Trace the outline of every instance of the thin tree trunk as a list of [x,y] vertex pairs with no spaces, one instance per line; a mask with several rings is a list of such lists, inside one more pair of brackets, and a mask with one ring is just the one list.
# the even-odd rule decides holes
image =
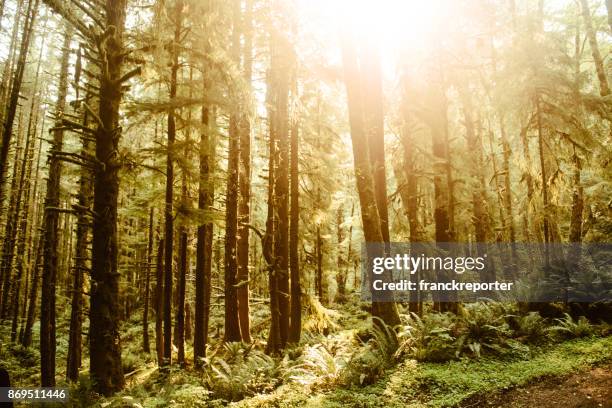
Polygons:
[[288,340],[291,343],[299,343],[301,335],[301,291],[299,256],[299,219],[300,215],[299,200],[299,125],[297,117],[297,112],[294,112],[290,144],[291,153],[290,162],[290,220],[289,243],[289,261],[291,285],[291,311],[289,337]]
[[182,366],[185,364],[185,303],[186,281],[188,262],[188,252],[187,243],[188,235],[184,227],[181,227],[179,246],[179,268],[178,291],[177,324],[177,329],[175,334],[177,347],[178,348],[177,359],[178,364]]
[[159,239],[156,257],[156,280],[154,306],[156,314],[155,327],[155,335],[156,351],[158,366],[163,366],[163,360],[164,341],[163,332],[163,318],[164,296],[163,284],[164,276],[164,239]]
[[[270,328],[266,348],[266,352],[270,354],[278,354],[282,348],[280,338],[279,317],[277,277],[277,268],[275,254],[275,247],[274,243],[275,239],[276,220],[275,197],[276,157],[276,144],[277,122],[276,107],[275,103],[276,97],[276,78],[271,68],[267,75],[268,82],[266,100],[268,108],[269,142],[268,180],[267,203],[267,213],[265,234],[262,240],[262,252],[267,266],[270,303]],[[274,59],[274,46],[272,55]]]
[[[398,184],[400,180],[403,182],[399,187],[403,205],[410,229],[410,242],[415,243],[421,242],[422,238],[422,232],[418,217],[418,190],[417,167],[415,153],[415,142],[409,126],[410,120],[408,84],[404,78],[401,106],[402,118],[401,141],[403,156],[403,164],[401,167],[403,171],[403,179],[398,177]],[[410,311],[419,315],[422,315],[422,301],[419,287],[418,286],[408,306]],[[421,279],[421,272],[419,269],[414,276],[417,281]]]
[[143,322],[143,350],[146,354],[150,353],[149,334],[149,314],[151,270],[154,240],[154,233],[153,228],[154,224],[154,207],[151,207],[149,215],[148,238],[145,272],[146,274],[145,278],[144,299]]
[[[239,321],[242,340],[246,342],[251,342],[250,327],[249,288],[249,230],[247,226],[250,222],[251,178],[251,128],[248,116],[242,112],[240,124],[240,161],[239,176],[238,230],[237,251],[238,270],[237,277],[238,285],[237,292]],[[244,78],[247,85],[247,90],[250,95],[252,76],[252,0],[246,0],[244,17],[243,21],[244,27],[243,64]]]
[[[241,109],[240,105],[232,107],[229,120],[229,145],[227,175],[226,212],[225,220],[226,222],[224,267],[225,277],[224,285],[225,323],[224,341],[229,342],[241,341],[241,337],[238,312],[237,286],[237,248],[238,208],[238,187],[240,148],[240,123]],[[239,0],[232,0],[233,21],[231,55],[236,66],[240,66],[240,41],[241,37],[240,24],[241,14]]]
[[581,8],[585,26],[586,34],[588,39],[595,65],[597,76],[599,80],[600,90],[601,96],[606,96],[610,94],[610,89],[605,67],[602,57],[600,53],[595,31],[592,20],[588,4],[588,0],[580,0]]
[[[59,208],[60,200],[60,184],[62,169],[62,164],[55,154],[62,151],[64,130],[58,129],[53,132],[53,140],[50,151],[50,161],[45,204],[43,251],[43,260],[41,304],[40,341],[41,367],[41,386],[50,387],[55,385],[55,361],[56,345],[55,314],[56,288],[58,268],[58,234],[59,214],[51,208]],[[64,37],[56,109],[58,120],[62,117],[66,103],[68,72],[68,67],[72,29],[67,27]]]
[[[446,251],[450,250],[448,243],[452,242],[454,234],[451,216],[453,211],[451,181],[449,169],[450,163],[448,139],[448,101],[442,84],[436,84],[432,90],[432,100],[435,118],[430,125],[432,137],[432,151],[434,158],[434,192],[435,208],[434,212],[435,232],[435,239],[438,247]],[[446,294],[447,298],[441,301],[434,300],[434,308],[441,312],[456,312],[457,306],[450,294]],[[436,273],[438,281],[445,282],[451,280],[446,270],[437,270]]]
[[[164,288],[164,354],[163,365],[167,365],[171,364],[172,358],[172,312],[173,278],[173,248],[174,244],[173,195],[174,171],[173,157],[174,153],[174,146],[176,135],[176,127],[175,108],[171,107],[168,114],[167,139],[166,187],[165,196],[165,237]],[[179,45],[182,33],[183,4],[183,0],[177,0],[175,4],[174,15],[174,38],[171,53],[172,62],[170,76],[170,89],[169,98],[173,104],[177,95],[177,77],[179,69]]]
[[276,64],[272,67],[273,73],[277,77],[276,98],[276,137],[277,147],[275,189],[275,203],[278,222],[275,229],[275,256],[278,260],[276,273],[278,290],[279,324],[281,347],[285,346],[288,338],[290,313],[289,284],[289,197],[289,130],[288,101],[290,82],[291,61],[292,51],[287,39],[277,34],[277,53]]
[[[88,247],[90,219],[87,213],[90,209],[93,194],[91,173],[89,169],[82,167],[79,183],[78,202],[78,208],[76,236],[74,273],[71,297],[71,312],[68,354],[66,374],[67,380],[78,381],[80,368],[82,363],[82,342],[84,274],[89,273],[90,269],[87,262],[89,258]],[[85,157],[91,156],[93,147],[91,142],[83,137],[81,155]],[[84,114],[83,125],[88,127],[88,114],[85,110]]]
[[13,131],[13,126],[16,115],[19,97],[29,48],[34,25],[39,8],[39,0],[29,0],[26,15],[26,19],[23,28],[20,50],[16,68],[13,76],[10,94],[5,108],[4,119],[0,149],[0,216],[2,215],[1,211],[4,200],[4,189],[7,170],[7,161],[11,138]]
[[[486,219],[487,221],[485,189],[481,176],[484,171],[481,159],[482,157],[481,146],[475,126],[475,120],[473,116],[473,108],[471,99],[466,86],[461,83],[458,88],[463,110],[464,121],[466,130],[467,148],[470,155],[470,174],[472,181],[471,189],[472,191],[472,223],[474,227],[474,235],[475,239],[477,256],[482,257],[486,257],[486,248],[484,244],[487,242],[487,236]],[[481,271],[480,280],[483,282],[490,282],[495,280],[495,275],[491,276],[492,269],[488,266]]]
[[19,163],[21,156],[23,137],[23,112],[20,111],[18,119],[15,152],[12,166],[13,170],[12,174],[10,190],[10,199],[8,204],[8,208],[4,236],[5,238],[2,244],[2,256],[0,260],[0,319],[4,319],[9,308],[8,301],[12,285],[12,269],[8,265],[14,255],[14,250],[15,242],[13,237],[16,227],[14,217],[17,210],[16,203],[18,192],[20,175],[19,172],[20,168]]
[[[30,200],[32,169],[32,165],[36,143],[34,139],[34,146],[27,148],[24,154],[24,160],[25,168],[22,167],[21,185],[20,190],[25,190],[24,194],[23,205],[18,226],[18,232],[16,262],[16,272],[14,281],[14,289],[12,295],[12,313],[11,342],[17,341],[19,317],[21,312],[20,307],[20,296],[22,288],[22,282],[27,280],[27,275],[24,279],[24,272],[27,272],[26,257],[27,253],[26,248],[26,244],[28,240],[30,213],[30,208],[29,204]],[[36,138],[38,115],[35,116],[34,123],[27,132],[32,134],[32,139]],[[39,100],[33,94],[32,100]]]
[[323,245],[321,237],[321,228],[319,224],[317,224],[316,229],[315,253],[316,259],[316,268],[315,283],[316,293],[319,300],[323,305],[327,304],[327,302],[324,294],[323,273]]
[[[194,336],[194,358],[196,366],[201,366],[206,355],[206,346],[208,338],[208,327],[212,281],[212,274],[213,223],[208,220],[197,227],[197,237],[195,283],[195,313]],[[203,106],[201,115],[202,129],[200,136],[199,156],[200,166],[198,194],[198,208],[202,211],[210,211],[214,198],[214,186],[212,182],[212,175],[214,167],[214,137],[212,137],[211,114],[209,106]],[[204,78],[204,93],[209,88],[208,80]]]

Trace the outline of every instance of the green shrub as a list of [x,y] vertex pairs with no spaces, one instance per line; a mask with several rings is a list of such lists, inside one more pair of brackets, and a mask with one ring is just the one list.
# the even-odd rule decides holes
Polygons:
[[576,320],[566,312],[563,318],[555,319],[556,325],[549,328],[550,331],[565,338],[578,338],[591,336],[595,332],[595,328],[590,323],[586,317],[581,316]]
[[479,358],[484,351],[497,352],[503,352],[507,346],[507,339],[511,333],[508,325],[505,320],[506,315],[499,315],[498,312],[487,303],[475,303],[465,305],[458,316],[457,329],[457,346],[456,355],[459,356],[465,353]]
[[537,344],[541,343],[548,339],[547,320],[541,316],[538,312],[530,312],[525,315],[513,316],[512,321],[515,328],[515,335],[518,340],[530,343]]
[[225,345],[226,354],[230,362],[223,358],[214,356],[207,360],[205,376],[208,387],[213,393],[215,397],[231,401],[236,401],[248,396],[263,392],[268,392],[274,389],[281,381],[283,370],[281,362],[252,347],[240,348],[234,344]]
[[453,316],[447,313],[430,313],[423,316],[422,318],[415,314],[412,314],[408,325],[400,331],[400,339],[398,352],[404,353],[420,361],[446,361],[455,358],[456,352],[455,338],[453,334],[455,329],[455,322]]

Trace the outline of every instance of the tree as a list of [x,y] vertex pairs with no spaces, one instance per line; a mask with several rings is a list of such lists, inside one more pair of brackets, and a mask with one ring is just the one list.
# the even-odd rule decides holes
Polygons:
[[299,260],[299,221],[300,217],[299,190],[299,122],[297,116],[297,112],[293,111],[290,141],[290,214],[289,249],[289,260],[291,292],[291,304],[290,327],[288,339],[289,343],[299,343],[301,334],[301,315],[302,311],[301,300],[302,292],[300,278],[301,280]]
[[58,122],[53,133],[53,141],[50,153],[50,160],[49,174],[46,191],[45,205],[43,249],[43,266],[42,274],[40,348],[41,358],[41,386],[55,386],[56,318],[55,304],[58,263],[58,213],[60,197],[59,191],[62,168],[62,164],[56,152],[62,151],[64,132],[60,121],[65,111],[68,77],[68,66],[71,38],[71,29],[67,29],[64,35],[59,82],[59,90],[55,108]]
[[[172,358],[172,310],[173,276],[173,254],[174,220],[173,208],[174,158],[174,146],[176,134],[176,114],[174,106],[171,106],[168,113],[167,128],[167,142],[165,206],[165,236],[164,240],[165,246],[164,254],[165,258],[164,267],[164,306],[163,310],[164,320],[164,354],[163,365],[170,365]],[[173,18],[174,28],[174,35],[171,50],[171,59],[169,92],[170,104],[174,103],[177,96],[177,76],[180,67],[179,63],[180,49],[179,45],[183,29],[182,24],[184,4],[182,0],[176,0],[174,4]]]
[[20,49],[16,67],[13,76],[11,86],[11,91],[4,111],[3,120],[2,138],[0,148],[0,204],[4,203],[4,190],[7,167],[7,162],[14,122],[16,115],[18,105],[19,93],[21,89],[24,72],[34,26],[38,11],[40,0],[28,0],[28,5],[25,15],[25,19],[22,32]]
[[[236,104],[231,109],[229,121],[229,145],[227,174],[226,213],[225,219],[226,223],[224,267],[225,275],[224,279],[225,323],[224,341],[233,342],[241,340],[240,323],[238,315],[237,280],[237,255],[238,201],[238,187],[240,148],[240,107]],[[240,42],[241,38],[240,23],[241,14],[239,0],[233,0],[232,7],[232,16],[233,22],[231,52],[232,61],[236,66],[240,66]]]
[[[249,234],[251,190],[251,129],[250,120],[246,112],[243,112],[240,118],[240,138],[239,142],[240,152],[239,175],[238,231],[237,246],[237,289],[238,311],[241,337],[244,342],[251,342],[250,327],[249,284]],[[243,21],[244,42],[243,47],[243,75],[247,87],[246,92],[247,96],[251,97],[252,65],[252,28],[253,0],[246,0]]]
[[582,11],[582,15],[584,20],[586,33],[595,65],[597,76],[599,81],[600,93],[602,97],[610,94],[610,88],[606,72],[598,45],[595,31],[593,25],[588,3],[588,0],[580,0],[580,3]]
[[[380,218],[377,205],[375,183],[370,160],[369,145],[364,120],[363,92],[361,88],[361,77],[357,53],[347,34],[345,32],[342,43],[342,54],[344,74],[349,110],[349,119],[355,167],[355,175],[361,210],[362,225],[366,243],[379,243],[384,242]],[[397,309],[393,302],[383,302],[374,300],[372,304],[372,315],[380,319],[385,323],[393,326],[399,323],[399,317]],[[376,251],[381,248],[369,247],[367,263],[376,256]]]
[[[154,207],[151,207],[149,211],[148,236],[145,271],[145,278],[143,318],[142,317],[143,325],[143,350],[146,354],[150,352],[149,335],[149,329],[148,325],[149,319],[150,291],[151,271],[154,240],[154,232],[153,228],[154,224]],[[155,312],[159,314],[159,311]]]
[[[213,113],[213,107],[207,104],[203,104],[201,110],[201,126],[199,146],[199,152],[198,209],[204,213],[205,222],[201,222],[197,228],[196,262],[195,279],[195,312],[194,335],[194,355],[195,365],[200,367],[206,354],[206,345],[208,341],[210,307],[212,280],[213,225],[210,212],[214,201],[214,189],[215,151],[216,142],[215,133],[215,123]],[[211,68],[206,58],[202,58],[203,72],[201,92],[206,95],[212,90]],[[212,47],[210,36],[206,36],[204,50],[205,54],[209,53]],[[210,5],[208,1],[204,5],[204,14],[210,12]]]

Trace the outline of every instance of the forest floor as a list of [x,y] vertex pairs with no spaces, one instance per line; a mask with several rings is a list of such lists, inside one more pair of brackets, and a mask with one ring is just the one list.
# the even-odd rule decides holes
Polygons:
[[[263,355],[261,341],[246,349],[213,343],[212,355],[222,356],[223,362],[217,360],[214,368],[203,373],[189,364],[184,368],[173,366],[165,371],[158,370],[153,354],[142,353],[141,322],[136,314],[123,326],[122,335],[124,371],[126,375],[126,388],[115,397],[103,399],[89,394],[87,367],[83,366],[80,384],[69,385],[61,380],[67,347],[65,340],[67,332],[63,325],[58,326],[58,386],[69,386],[74,406],[94,406],[103,408],[126,407],[137,408],[175,406],[185,407],[286,408],[333,408],[356,407],[364,408],[481,407],[612,407],[612,337],[608,330],[581,338],[559,342],[547,342],[525,346],[521,353],[508,356],[484,355],[479,358],[463,358],[442,362],[424,362],[405,357],[377,371],[373,376],[359,380],[359,372],[370,372],[370,367],[359,366],[351,369],[357,372],[358,381],[348,385],[342,379],[353,357],[367,347],[362,340],[356,340],[371,324],[365,305],[353,300],[337,310],[314,305],[305,321],[303,344],[289,350],[284,359],[273,359]],[[7,326],[0,326],[0,363],[12,372],[15,386],[35,386],[38,382],[38,353],[35,346],[27,350],[5,342],[8,335]],[[304,371],[306,354],[322,350],[326,352],[316,356],[317,365],[308,367],[310,372]],[[254,323],[266,320],[266,314],[254,315]],[[187,347],[187,360],[192,361],[192,349]],[[243,355],[238,360],[230,358],[230,354]],[[263,331],[255,337],[266,338]],[[325,313],[325,318],[312,318]]]
[[336,388],[325,391],[306,390],[283,385],[273,393],[246,399],[235,405],[242,408],[263,407],[319,407],[332,408],[351,407],[384,408],[461,407],[542,407],[611,407],[612,394],[612,337],[573,340],[538,350],[526,359],[508,361],[502,359],[484,358],[476,360],[462,360],[443,363],[423,363],[407,360],[388,372],[374,384],[362,387]]
[[607,365],[586,370],[564,376],[546,378],[534,384],[485,396],[481,395],[465,400],[460,404],[460,408],[483,407],[492,407],[525,408],[529,407],[550,408],[612,408],[612,365]]

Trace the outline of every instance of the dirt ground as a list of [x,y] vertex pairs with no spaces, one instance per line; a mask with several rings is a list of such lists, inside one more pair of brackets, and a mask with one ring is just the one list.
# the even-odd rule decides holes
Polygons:
[[470,399],[461,404],[461,408],[494,407],[527,408],[612,408],[612,364],[606,366],[595,368],[589,371],[578,372],[564,377],[547,378],[537,383],[491,395],[481,395]]

